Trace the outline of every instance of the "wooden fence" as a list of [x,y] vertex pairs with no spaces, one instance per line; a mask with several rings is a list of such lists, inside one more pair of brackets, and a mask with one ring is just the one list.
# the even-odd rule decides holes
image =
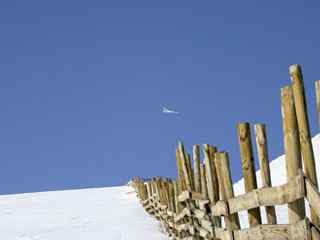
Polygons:
[[[191,156],[184,150],[184,145],[180,142],[176,150],[176,156],[178,173],[175,180],[157,177],[147,181],[142,181],[137,177],[133,179],[133,185],[144,209],[151,215],[161,222],[171,239],[196,239],[247,240],[252,239],[256,240],[311,239],[320,240],[319,222],[320,214],[320,195],[318,189],[315,161],[311,140],[306,101],[300,65],[291,65],[289,69],[291,84],[281,89],[281,104],[286,171],[287,183],[280,186],[272,187],[271,183],[265,124],[255,124],[254,130],[261,175],[262,188],[257,188],[250,128],[250,123],[238,123],[237,130],[245,191],[242,195],[234,196],[228,153],[219,151],[216,147],[207,144],[203,145],[204,162],[200,162],[200,145],[195,145],[192,152],[193,167],[191,163]],[[276,212],[274,205],[288,204],[288,224],[277,224]],[[249,228],[241,229],[239,215],[239,211],[247,211]],[[316,81],[316,94],[318,113],[320,113],[320,81]],[[265,207],[267,223],[262,225],[260,207]],[[310,205],[310,217],[306,217],[305,200]]]

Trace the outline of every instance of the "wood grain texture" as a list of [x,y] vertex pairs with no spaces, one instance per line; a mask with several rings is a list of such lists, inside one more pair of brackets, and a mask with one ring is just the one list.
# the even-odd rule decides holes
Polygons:
[[304,197],[305,195],[304,178],[302,174],[300,174],[293,179],[289,180],[289,182],[280,186],[264,188],[256,189],[249,192],[228,200],[229,209],[230,213],[233,213],[248,209],[253,209],[259,206],[265,206],[280,205],[293,202]]
[[[289,180],[293,178],[301,171],[302,167],[301,152],[300,147],[298,127],[295,109],[292,89],[290,86],[286,86],[281,89],[281,107],[283,128],[285,157],[286,163],[287,179]],[[289,223],[294,223],[301,220],[305,218],[305,208],[304,201],[305,200],[301,199],[294,202],[288,204],[288,211]]]
[[[241,159],[243,176],[245,188],[245,192],[249,192],[257,188],[256,178],[255,171],[253,155],[252,148],[251,140],[250,127],[249,123],[240,123],[237,125],[238,139],[240,150],[240,155]],[[256,225],[261,224],[261,217],[259,208],[256,208],[248,210],[248,220],[251,227]]]
[[311,240],[310,237],[309,224],[307,220],[303,220],[293,225],[282,224],[274,225],[262,225],[243,230],[234,231],[234,240],[272,240]]
[[[208,197],[209,199],[211,204],[215,204],[219,199],[219,189],[218,185],[216,169],[215,170],[215,165],[212,158],[214,152],[215,153],[216,152],[216,148],[214,148],[208,145],[209,144],[204,144],[204,157],[206,178]],[[213,217],[212,220],[214,224],[214,226],[219,227],[221,226],[221,219],[218,217]]]
[[200,166],[201,180],[201,191],[203,198],[208,198],[207,187],[206,178],[205,167],[202,163]]
[[[292,84],[293,93],[299,131],[299,136],[302,153],[303,159],[304,169],[306,174],[317,188],[318,188],[317,176],[315,164],[314,154],[311,139],[307,107],[304,87],[302,71],[300,66],[296,64],[289,66],[289,71]],[[311,216],[312,222],[318,225],[320,224],[319,217],[318,219],[313,209],[311,209]]]
[[311,227],[311,232],[312,240],[320,240],[320,234],[319,230],[315,227],[313,227],[315,226]]
[[190,180],[190,184],[191,190],[194,190],[194,172],[192,168],[191,162],[191,158],[189,154],[187,153],[185,153],[186,164],[188,172],[188,175]]
[[183,178],[185,182],[186,186],[186,190],[187,190],[191,191],[192,189],[191,179],[188,161],[186,154],[184,150],[184,146],[183,146],[182,142],[179,142],[178,148],[179,150],[179,156],[181,161],[183,176]]
[[[219,185],[221,188],[221,195],[223,195],[219,198],[226,201],[234,197],[233,185],[232,184],[231,173],[229,163],[229,157],[227,153],[225,152],[219,152],[214,155],[216,156],[215,161],[217,171],[219,180]],[[233,213],[235,214],[227,214],[225,217],[225,223],[228,230],[231,230],[240,229],[240,225],[239,220],[238,213]]]
[[183,170],[181,157],[180,156],[180,152],[178,147],[176,150],[176,157],[177,167],[178,175],[177,179],[178,185],[178,191],[186,190],[186,183],[185,183]]
[[193,148],[193,152],[194,170],[194,188],[196,192],[201,192],[201,181],[200,164],[200,146],[198,145],[194,145]]
[[[267,141],[266,128],[265,124],[255,124],[254,127],[256,139],[256,143],[258,155],[260,170],[260,175],[261,179],[262,187],[270,187],[272,186],[270,173],[269,162],[268,152]],[[266,209],[267,220],[268,224],[275,224],[277,223],[276,214],[274,206],[267,206]]]
[[205,160],[204,158],[205,168],[206,178],[209,201],[210,199],[211,203],[213,203],[217,202],[219,199],[219,192],[217,179],[217,175],[214,163],[212,157],[211,159],[211,154],[210,152],[211,150],[209,145],[208,144],[204,144],[204,154]]
[[309,178],[307,178],[305,179],[306,191],[306,197],[309,203],[312,208],[313,210],[314,208],[314,212],[319,218],[320,216],[320,195],[316,187],[313,183]]

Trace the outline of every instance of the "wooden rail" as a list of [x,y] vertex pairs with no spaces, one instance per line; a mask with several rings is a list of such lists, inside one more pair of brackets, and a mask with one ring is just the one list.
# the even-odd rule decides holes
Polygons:
[[[240,150],[240,155],[244,180],[245,194],[234,196],[228,152],[220,152],[216,147],[204,143],[202,154],[199,144],[192,147],[192,158],[187,152],[183,144],[179,142],[176,152],[176,158],[178,171],[177,178],[173,180],[159,177],[146,181],[134,178],[132,182],[142,205],[149,214],[159,220],[171,239],[182,240],[203,240],[215,239],[228,240],[288,240],[320,240],[319,226],[320,212],[320,195],[318,190],[317,175],[311,140],[301,68],[297,65],[292,65],[289,69],[292,84],[281,88],[281,105],[286,172],[287,183],[279,186],[272,186],[269,165],[266,128],[264,124],[258,124],[254,125],[255,140],[260,168],[262,187],[257,189],[257,178],[255,170],[252,137],[249,123],[238,123],[237,128],[238,139]],[[288,224],[277,224],[275,205],[288,205]],[[238,213],[242,211],[247,211],[249,228],[242,230]],[[318,114],[320,117],[320,82],[315,83]],[[267,224],[262,224],[261,217],[261,207],[266,209]],[[310,205],[310,218],[306,216],[305,207],[305,201]],[[204,161],[200,162],[203,155]]]

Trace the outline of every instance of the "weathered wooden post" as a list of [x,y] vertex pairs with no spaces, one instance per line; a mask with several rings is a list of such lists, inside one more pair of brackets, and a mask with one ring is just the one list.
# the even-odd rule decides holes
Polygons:
[[178,180],[177,180],[175,181],[174,182],[174,198],[175,208],[175,212],[176,214],[180,213],[181,208],[180,207],[180,203],[179,205],[178,198],[179,195],[178,190]]
[[[215,165],[211,156],[217,151],[215,147],[212,147],[207,144],[204,144],[204,153],[205,171],[207,187],[208,197],[210,201],[211,204],[215,204],[219,199],[219,189],[218,185],[217,176]],[[218,217],[213,217],[213,223],[215,227],[221,227],[221,219]]]
[[[182,191],[186,190],[186,183],[184,177],[183,169],[182,165],[183,165],[180,155],[181,156],[179,148],[179,146],[176,150],[176,159],[177,163],[178,175],[174,185],[175,199],[175,204],[176,214],[178,214],[182,211],[183,207],[181,203],[178,200],[178,198],[180,194]],[[177,233],[178,237],[182,237],[182,233],[180,232]]]
[[175,197],[176,199],[175,192],[175,187],[176,181],[173,180],[171,186],[172,201],[173,207],[173,212],[176,212],[176,201]]
[[193,147],[193,151],[194,169],[194,187],[195,191],[201,193],[201,181],[200,164],[200,149],[199,145],[194,145]]
[[204,159],[205,167],[206,179],[208,194],[209,200],[213,203],[217,202],[219,199],[219,195],[218,184],[216,175],[216,171],[215,166],[210,156],[210,147],[208,144],[204,144]]
[[186,187],[188,191],[192,191],[192,180],[190,175],[191,171],[189,167],[190,163],[189,165],[190,162],[185,152],[184,147],[182,143],[183,142],[179,142],[179,149],[180,157],[182,165],[182,169],[184,177],[185,183],[186,183]]
[[[179,192],[179,186],[181,187],[180,183],[179,185],[178,182],[180,180],[176,179],[176,181],[174,183],[174,194],[175,198],[174,196],[175,204],[175,213],[174,217],[180,213],[182,208],[181,205],[178,200]],[[176,233],[177,237],[181,237],[181,232],[180,234],[177,230]],[[174,222],[174,226],[176,230],[176,225]]]
[[[292,84],[295,108],[296,112],[299,131],[299,136],[302,153],[303,159],[304,168],[306,176],[309,177],[313,184],[318,188],[317,176],[315,164],[314,154],[311,140],[307,107],[304,88],[303,77],[300,65],[294,64],[289,67],[289,71]],[[311,219],[313,223],[319,226],[320,222],[313,209],[311,209]]]
[[[223,200],[227,200],[234,197],[234,194],[232,182],[228,154],[225,152],[220,152],[215,154],[216,156],[215,164],[216,164],[217,171],[221,188],[221,191],[220,191],[222,195],[221,199]],[[233,214],[228,216],[225,216],[225,220],[226,226],[228,230],[235,230],[240,229],[240,225],[239,220],[238,213]]]
[[207,198],[208,198],[207,188],[206,177],[205,171],[205,167],[202,163],[200,166],[201,180],[201,189],[202,197],[206,199]]
[[191,159],[190,154],[186,153],[185,154],[186,158],[184,159],[186,159],[188,174],[190,179],[191,189],[194,190],[194,174],[191,163]]
[[[286,86],[281,89],[281,104],[282,116],[284,139],[284,143],[286,163],[287,175],[288,181],[292,179],[298,175],[300,169],[302,169],[301,156],[299,137],[296,115],[295,111],[293,95],[292,90],[290,86]],[[305,218],[305,213],[304,198],[288,204],[288,209],[289,223],[295,223]]]
[[[259,161],[260,169],[260,173],[262,185],[262,187],[270,187],[272,186],[270,173],[269,163],[268,152],[267,142],[266,129],[265,124],[256,124],[254,127],[256,138],[256,142]],[[277,223],[275,210],[274,206],[267,206],[266,209],[267,220],[268,224],[275,224]]]
[[[257,188],[256,178],[254,164],[254,160],[253,156],[251,140],[250,127],[249,123],[240,123],[237,125],[238,139],[240,147],[240,153],[242,164],[242,169],[244,181],[245,188],[245,192],[249,192]],[[255,208],[248,210],[248,217],[250,227],[261,224],[261,217],[259,208]]]
[[173,184],[171,180],[172,179],[168,179],[167,186],[168,199],[169,209],[172,212],[174,212],[174,199]]
[[[179,142],[179,146],[178,146],[180,154],[180,157],[182,161],[182,168],[184,176],[184,178],[186,182],[186,187],[187,191],[191,192],[195,189],[194,188],[192,173],[190,158],[190,157],[185,151],[182,142]],[[188,210],[192,209],[193,205],[192,201],[189,199],[185,201],[186,208],[190,209]],[[194,220],[192,216],[190,216],[186,219],[185,219],[189,225],[189,226],[193,226]],[[193,230],[189,229],[189,233],[192,235],[194,235],[194,234]]]
[[[177,181],[179,186],[179,189],[182,191],[186,189],[186,183],[184,177],[183,169],[182,164],[182,160],[181,160],[179,148],[177,148],[176,151],[177,171],[178,169],[178,177]],[[180,192],[179,193],[180,195]]]

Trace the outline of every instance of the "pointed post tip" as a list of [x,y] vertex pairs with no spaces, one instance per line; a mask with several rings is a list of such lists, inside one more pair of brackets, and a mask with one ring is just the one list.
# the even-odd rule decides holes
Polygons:
[[301,71],[301,66],[298,64],[291,64],[289,67],[289,73],[291,74],[296,73]]

